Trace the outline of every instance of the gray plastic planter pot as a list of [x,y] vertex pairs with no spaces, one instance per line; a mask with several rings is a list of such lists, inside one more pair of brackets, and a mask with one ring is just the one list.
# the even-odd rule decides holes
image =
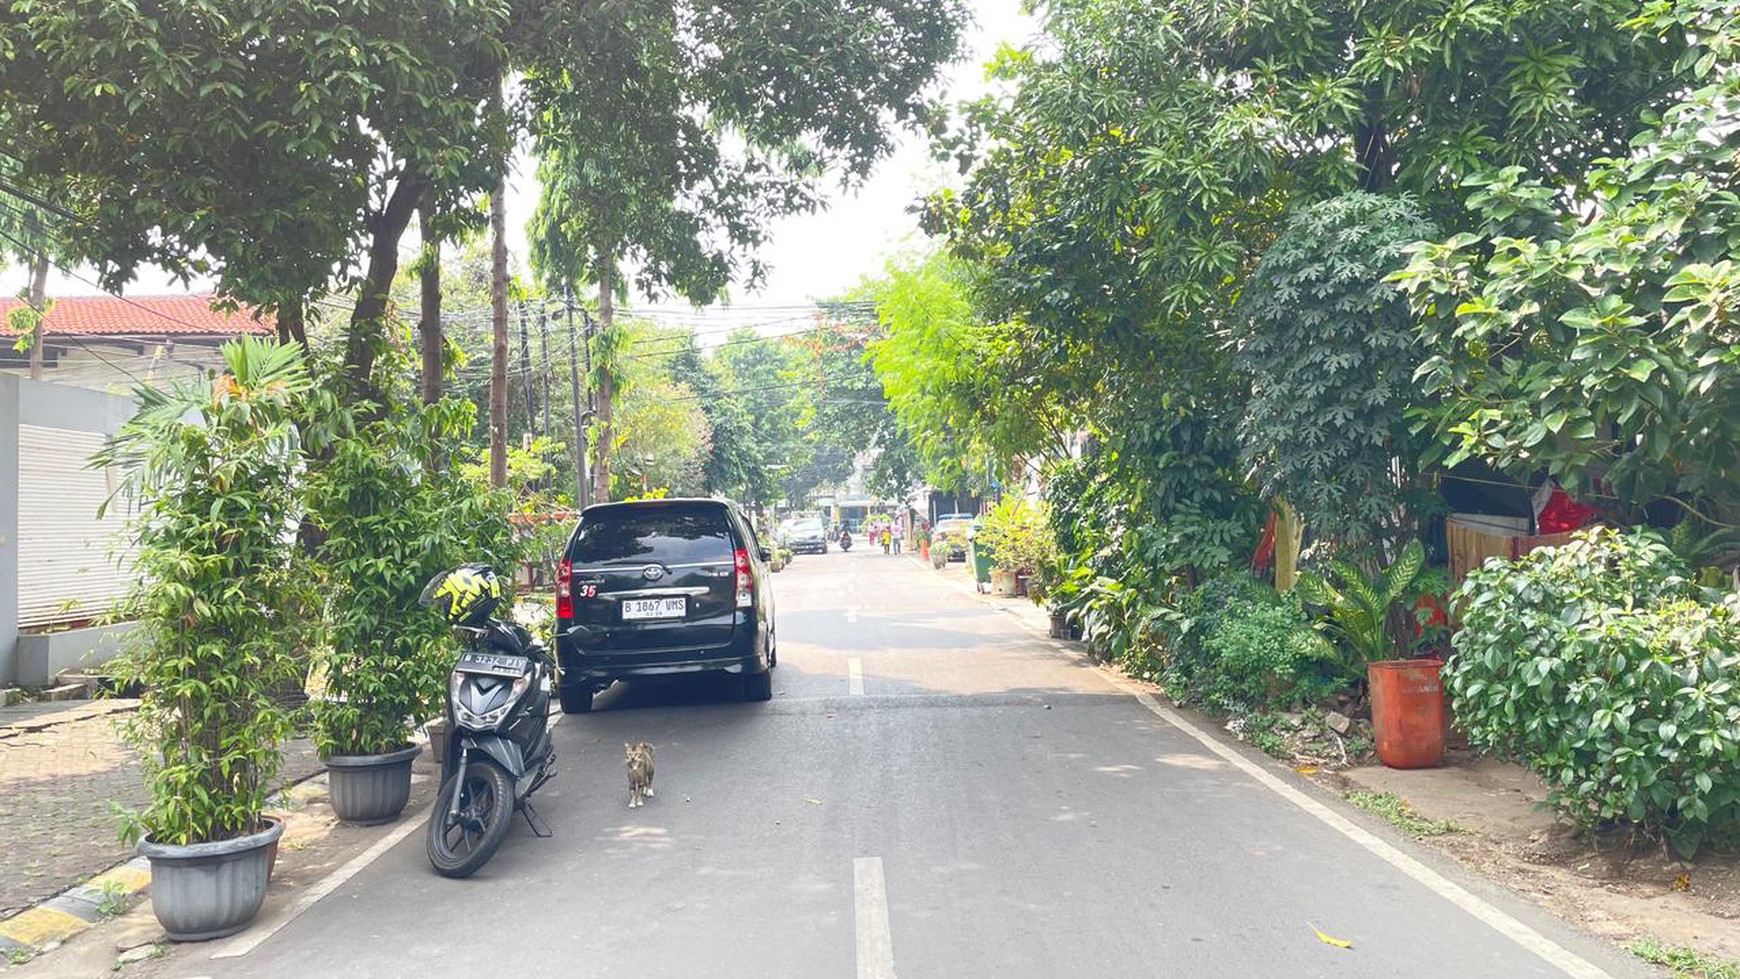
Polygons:
[[412,763],[421,750],[420,746],[413,745],[405,749],[380,755],[354,756],[335,755],[325,759],[328,770],[330,800],[336,815],[345,822],[366,825],[388,822],[396,818],[407,804],[410,792]]
[[152,909],[169,938],[178,941],[202,941],[231,935],[243,929],[259,912],[267,890],[271,852],[283,831],[283,823],[274,821],[262,832],[228,840],[182,846],[152,843],[147,836],[138,843],[138,851],[150,860],[152,872],[150,889]]

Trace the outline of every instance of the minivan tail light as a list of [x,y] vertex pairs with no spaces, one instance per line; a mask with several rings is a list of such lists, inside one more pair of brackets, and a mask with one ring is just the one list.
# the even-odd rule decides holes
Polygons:
[[749,555],[747,549],[739,548],[735,553],[736,606],[740,608],[752,607],[754,603],[753,584]]
[[572,592],[572,562],[565,556],[558,565],[556,587],[556,613],[558,618],[565,619],[572,619],[574,614]]

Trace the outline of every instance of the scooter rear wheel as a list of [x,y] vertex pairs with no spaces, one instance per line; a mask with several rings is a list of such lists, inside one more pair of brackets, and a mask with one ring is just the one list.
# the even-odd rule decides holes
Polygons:
[[[492,858],[507,834],[514,810],[512,780],[495,761],[485,758],[468,761],[464,770],[443,782],[430,816],[426,844],[427,855],[437,873],[450,878],[464,878],[473,874]],[[457,815],[454,811],[454,793],[460,793]]]

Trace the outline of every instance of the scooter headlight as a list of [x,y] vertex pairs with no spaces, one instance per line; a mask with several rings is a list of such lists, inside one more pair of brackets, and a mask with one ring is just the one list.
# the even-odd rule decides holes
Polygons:
[[501,725],[518,701],[530,687],[531,677],[529,672],[513,679],[491,675],[454,672],[450,678],[450,698],[458,724],[476,730],[492,730]]

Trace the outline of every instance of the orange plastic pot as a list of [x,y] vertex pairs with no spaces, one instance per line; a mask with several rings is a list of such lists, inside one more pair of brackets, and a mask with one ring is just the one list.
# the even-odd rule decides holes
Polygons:
[[1429,659],[1375,661],[1367,664],[1376,755],[1388,767],[1402,769],[1437,767],[1441,763],[1445,741],[1445,698],[1440,676],[1441,662]]

